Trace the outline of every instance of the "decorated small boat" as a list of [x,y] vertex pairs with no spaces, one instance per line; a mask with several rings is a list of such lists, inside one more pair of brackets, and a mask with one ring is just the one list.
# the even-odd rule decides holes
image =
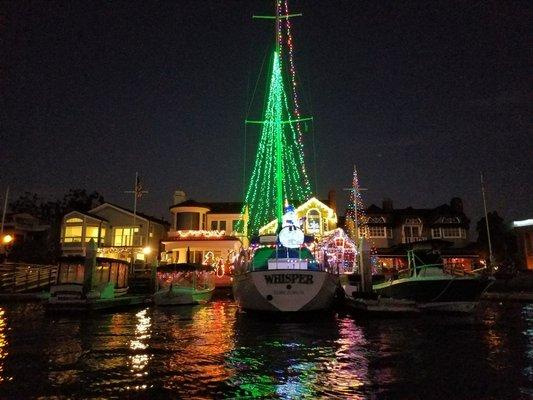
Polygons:
[[203,304],[210,300],[215,287],[214,278],[214,273],[211,267],[205,265],[190,263],[179,263],[159,266],[157,270],[157,288],[153,298],[155,304],[160,306],[169,305],[180,305]]

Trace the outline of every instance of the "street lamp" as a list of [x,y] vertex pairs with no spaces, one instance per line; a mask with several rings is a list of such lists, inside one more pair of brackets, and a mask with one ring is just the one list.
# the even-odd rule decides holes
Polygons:
[[6,234],[2,239],[2,243],[3,245],[7,245],[13,241],[14,239],[12,235]]

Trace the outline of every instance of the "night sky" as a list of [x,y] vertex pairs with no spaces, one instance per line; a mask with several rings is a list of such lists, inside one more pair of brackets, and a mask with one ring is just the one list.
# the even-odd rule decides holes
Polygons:
[[[28,190],[51,198],[63,195],[70,187],[101,191],[107,200],[131,207],[132,197],[123,193],[131,188],[137,170],[148,193],[141,200],[140,211],[166,217],[174,189],[179,188],[198,201],[242,201],[244,122],[264,56],[273,44],[273,23],[250,18],[255,13],[273,13],[272,1],[179,1],[171,2],[140,1],[104,2],[2,2],[0,8],[1,67],[0,72],[0,197],[8,184],[14,196]],[[332,187],[338,191],[339,201],[345,203],[354,163],[358,168],[365,202],[380,204],[383,197],[392,197],[395,207],[436,207],[459,195],[474,223],[483,214],[478,172],[486,173],[489,209],[495,209],[508,220],[533,217],[533,140],[530,132],[528,20],[531,11],[527,1],[321,1],[291,1],[291,11],[304,13],[292,22],[298,76],[301,84],[302,112],[314,115],[315,165],[310,134],[305,138],[308,166],[322,199]],[[249,117],[259,117],[261,109],[252,102]],[[256,97],[263,101],[264,79],[259,82]],[[246,135],[250,144],[259,132],[249,129]]]

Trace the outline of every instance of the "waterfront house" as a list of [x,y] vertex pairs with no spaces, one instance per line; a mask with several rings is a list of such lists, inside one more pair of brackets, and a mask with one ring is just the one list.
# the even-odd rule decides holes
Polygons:
[[151,264],[157,261],[160,250],[160,243],[166,236],[168,222],[137,212],[135,216],[132,210],[107,202],[92,209],[88,212],[73,211],[66,214],[62,219],[61,246],[63,256],[79,255],[86,256],[87,245],[91,239],[98,245],[98,257],[104,257],[138,262],[144,264]]
[[167,235],[167,239],[163,242],[164,250],[161,256],[161,263],[182,263],[186,262],[207,263],[214,266],[217,275],[216,286],[231,286],[230,269],[233,259],[242,245],[242,235],[237,230],[237,224],[241,219],[242,203],[232,202],[199,202],[187,198],[184,191],[175,191],[173,204],[170,208],[171,218],[171,227]]
[[520,269],[532,271],[533,269],[533,219],[527,219],[525,220],[513,221],[513,228],[516,234],[520,260]]
[[[472,270],[479,261],[479,256],[475,244],[469,241],[469,229],[470,221],[464,213],[462,200],[454,197],[449,204],[444,204],[434,208],[394,208],[391,199],[384,199],[381,207],[372,204],[365,211],[365,216],[359,225],[359,235],[366,237],[373,251],[374,255],[378,257],[380,266],[385,269],[392,268],[400,270],[406,266],[406,251],[412,248],[439,251],[443,259],[443,263],[448,267],[468,271]],[[346,219],[346,228],[350,229],[352,223],[350,219]]]

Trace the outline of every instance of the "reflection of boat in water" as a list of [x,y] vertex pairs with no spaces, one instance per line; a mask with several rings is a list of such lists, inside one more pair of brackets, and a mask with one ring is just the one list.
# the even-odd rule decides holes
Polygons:
[[173,305],[202,304],[208,302],[211,298],[214,288],[214,274],[211,268],[200,264],[186,263],[181,263],[177,264],[169,264],[158,267],[157,272],[157,290],[153,297],[155,305]]
[[[446,269],[440,261],[440,256],[435,253],[416,254],[414,250],[409,250],[407,254],[408,260],[408,265],[407,269],[388,279],[382,276],[380,281],[376,281],[377,276],[373,276],[372,289],[374,294],[379,298],[386,299],[393,302],[393,306],[400,305],[404,302],[415,302],[417,309],[453,312],[470,312],[476,307],[482,294],[492,284],[493,279],[480,274],[480,270],[464,273],[460,275]],[[359,300],[366,304],[365,296],[359,296],[356,289],[350,296]],[[357,276],[352,276],[352,287],[358,288]]]

